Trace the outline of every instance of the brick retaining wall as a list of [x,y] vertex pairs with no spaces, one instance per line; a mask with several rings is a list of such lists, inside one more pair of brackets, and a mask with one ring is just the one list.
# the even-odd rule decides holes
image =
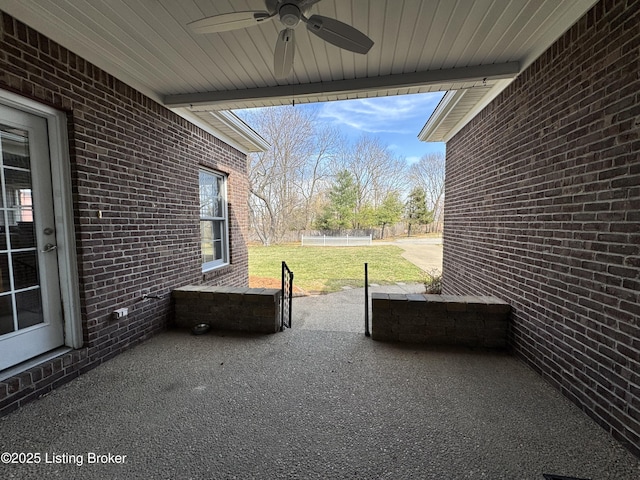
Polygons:
[[508,321],[510,306],[505,302],[493,297],[435,295],[421,294],[390,294],[374,292],[372,296],[372,339],[379,340],[429,344],[489,348],[505,348],[507,344]]
[[186,286],[174,290],[172,294],[175,304],[175,325],[182,328],[191,328],[201,323],[209,323],[214,330],[229,330],[260,333],[274,333],[280,330],[280,309],[281,289],[244,288],[195,286]]

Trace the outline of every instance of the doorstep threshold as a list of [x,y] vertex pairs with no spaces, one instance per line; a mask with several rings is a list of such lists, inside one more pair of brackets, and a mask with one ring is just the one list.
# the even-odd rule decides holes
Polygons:
[[45,353],[32,358],[19,364],[4,370],[0,372],[0,381],[16,376],[40,364],[72,351],[72,348],[64,346],[65,347],[60,347]]

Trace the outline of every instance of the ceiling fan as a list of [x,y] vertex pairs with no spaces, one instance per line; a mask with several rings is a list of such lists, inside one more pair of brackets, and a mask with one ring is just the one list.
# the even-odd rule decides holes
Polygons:
[[279,33],[275,48],[274,63],[274,73],[277,78],[284,78],[290,73],[293,64],[295,49],[295,39],[294,30],[301,21],[306,24],[307,30],[324,40],[340,48],[362,54],[368,53],[374,43],[368,36],[351,26],[332,18],[319,15],[306,16],[310,7],[322,0],[265,0],[266,10],[233,12],[208,17],[192,22],[187,25],[193,32],[198,34],[215,33],[246,28],[269,21],[277,17],[284,27]]

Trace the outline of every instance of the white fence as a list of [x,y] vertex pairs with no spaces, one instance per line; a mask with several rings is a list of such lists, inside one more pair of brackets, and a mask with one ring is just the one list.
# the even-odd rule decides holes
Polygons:
[[[307,238],[309,236],[321,237],[324,233],[329,233],[328,237],[333,235],[330,231],[314,230],[296,230],[285,232],[276,238],[271,238],[269,243],[300,243],[303,235]],[[341,236],[349,235],[349,237],[364,236],[371,234],[373,239],[381,239],[382,235],[382,230],[380,226],[376,228],[358,229],[350,229],[339,232]],[[387,225],[384,230],[384,239],[405,236],[407,235],[408,225],[402,222],[392,225]],[[414,225],[411,231],[412,234],[442,232],[443,223],[431,223],[427,227]],[[249,242],[263,242],[263,240],[252,227],[249,233]]]
[[319,236],[306,236],[302,235],[301,240],[302,246],[367,246],[372,245],[372,236],[350,236],[348,235],[343,237],[325,236],[327,235]]

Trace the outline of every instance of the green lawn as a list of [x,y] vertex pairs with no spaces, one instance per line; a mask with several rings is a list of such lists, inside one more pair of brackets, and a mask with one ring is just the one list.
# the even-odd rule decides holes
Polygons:
[[420,283],[424,281],[424,273],[418,267],[401,257],[402,249],[394,246],[348,247],[308,247],[285,245],[265,246],[249,246],[249,275],[264,278],[280,278],[283,259],[294,273],[294,284],[308,292],[327,292],[338,291],[342,286],[364,287],[364,262],[369,264],[369,283],[390,284],[397,282]]

